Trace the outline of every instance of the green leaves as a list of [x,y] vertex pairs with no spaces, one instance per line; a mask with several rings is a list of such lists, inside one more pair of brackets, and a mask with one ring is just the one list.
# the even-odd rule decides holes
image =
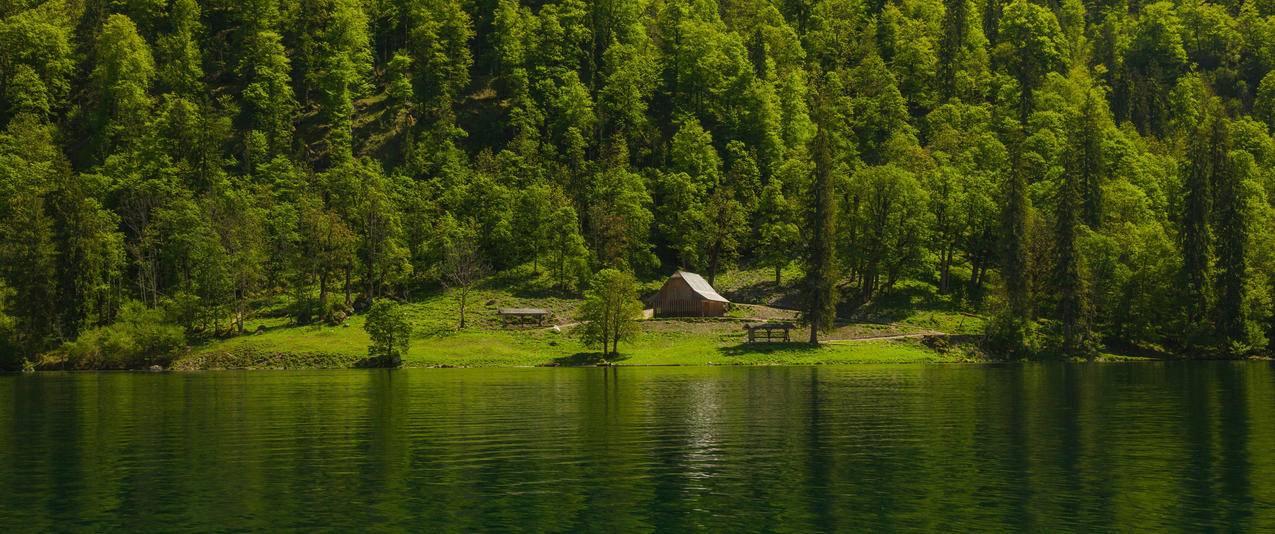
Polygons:
[[372,340],[372,344],[368,348],[369,357],[381,359],[384,363],[395,366],[401,363],[401,358],[409,350],[412,330],[404,308],[396,302],[381,299],[374,302],[367,314],[364,325],[364,329]]
[[575,330],[586,345],[599,346],[604,356],[618,354],[618,342],[629,341],[639,334],[640,328],[637,320],[641,318],[643,306],[637,299],[637,282],[631,274],[614,269],[603,269],[593,276],[583,302],[580,307],[577,318],[582,324]]

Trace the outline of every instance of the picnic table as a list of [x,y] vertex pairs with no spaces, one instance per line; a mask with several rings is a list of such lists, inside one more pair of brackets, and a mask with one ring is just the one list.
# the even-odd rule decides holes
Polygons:
[[752,343],[760,341],[769,342],[774,342],[778,341],[787,342],[791,342],[790,331],[797,326],[792,323],[761,323],[746,326],[748,333],[748,342]]

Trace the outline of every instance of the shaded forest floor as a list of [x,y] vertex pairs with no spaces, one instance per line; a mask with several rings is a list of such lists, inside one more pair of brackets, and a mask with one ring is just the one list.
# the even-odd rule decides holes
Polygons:
[[[816,348],[803,343],[746,343],[745,325],[761,321],[797,321],[795,303],[797,272],[785,273],[785,282],[775,285],[772,270],[741,270],[719,276],[715,285],[722,294],[736,303],[726,317],[643,320],[641,336],[620,346],[621,355],[604,360],[596,350],[585,346],[573,335],[578,298],[551,290],[546,276],[525,267],[492,276],[470,293],[466,329],[458,330],[458,300],[454,295],[435,291],[404,303],[414,332],[409,350],[402,360],[406,367],[475,367],[612,365],[750,365],[950,362],[977,359],[977,355],[956,345],[933,342],[942,336],[970,336],[982,330],[982,319],[976,315],[941,309],[919,309],[906,313],[895,313],[892,321],[842,322],[821,338],[829,341]],[[355,315],[339,326],[319,325],[294,326],[284,317],[262,317],[247,325],[250,332],[262,327],[260,333],[199,344],[171,366],[179,370],[247,368],[342,368],[374,365],[366,358],[370,339],[363,329],[364,316]],[[543,325],[504,325],[496,311],[503,307],[537,307],[551,309],[555,318]],[[656,292],[663,280],[655,280],[644,285],[644,295]],[[808,330],[793,331],[793,340],[805,340]]]

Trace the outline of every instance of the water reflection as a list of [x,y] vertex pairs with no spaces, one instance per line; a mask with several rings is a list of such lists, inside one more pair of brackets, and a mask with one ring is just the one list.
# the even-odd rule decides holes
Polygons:
[[1013,530],[1017,531],[1200,530],[1275,530],[1275,370],[1270,363],[1198,363],[1073,365],[457,370],[168,374],[104,373],[0,376],[0,531],[74,530],[353,529],[372,524],[426,531],[592,530],[609,531]]

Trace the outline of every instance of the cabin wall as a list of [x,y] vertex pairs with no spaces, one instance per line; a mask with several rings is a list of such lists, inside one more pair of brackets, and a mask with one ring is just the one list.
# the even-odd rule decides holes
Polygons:
[[703,301],[704,311],[704,316],[725,316],[727,309],[726,303],[715,301],[709,301]]
[[725,303],[706,300],[692,289],[682,278],[671,279],[661,288],[654,301],[655,316],[720,316],[725,314]]

